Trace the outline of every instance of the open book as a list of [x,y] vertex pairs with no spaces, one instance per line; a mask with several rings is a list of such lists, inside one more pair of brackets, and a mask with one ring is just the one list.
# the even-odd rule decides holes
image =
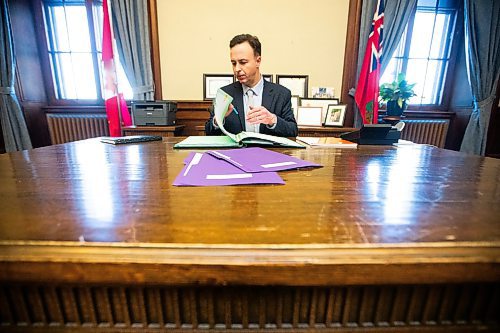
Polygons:
[[287,147],[300,148],[305,148],[305,146],[289,139],[265,134],[243,131],[235,135],[227,131],[224,127],[224,121],[225,115],[233,99],[233,98],[221,89],[218,89],[214,104],[214,115],[216,120],[225,136],[191,136],[175,145],[174,148],[195,148],[218,147],[240,147],[250,145]]

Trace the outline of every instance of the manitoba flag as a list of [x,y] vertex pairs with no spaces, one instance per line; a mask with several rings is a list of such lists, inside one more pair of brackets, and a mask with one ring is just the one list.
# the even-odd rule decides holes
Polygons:
[[115,63],[113,53],[112,35],[108,4],[108,0],[103,0],[103,29],[102,52],[103,70],[104,94],[105,104],[109,128],[110,136],[122,136],[121,127],[132,125],[132,121],[122,94],[118,94],[118,88]]
[[380,70],[380,59],[382,52],[383,29],[384,11],[384,0],[379,0],[377,6],[374,16],[362,66],[358,81],[355,95],[355,99],[363,119],[363,124],[373,124],[377,123],[378,113],[379,82]]

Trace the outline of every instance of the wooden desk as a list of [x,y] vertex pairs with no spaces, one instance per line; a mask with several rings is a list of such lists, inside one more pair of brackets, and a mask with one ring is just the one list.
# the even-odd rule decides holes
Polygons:
[[177,136],[181,133],[185,126],[183,125],[175,125],[173,126],[127,126],[123,128],[123,132],[125,136],[142,135],[159,135],[163,137],[172,137]]
[[[353,131],[357,128],[337,127],[327,127],[305,126],[299,126],[299,136],[314,137],[339,137],[343,133]],[[205,135],[205,126],[199,125],[195,127],[197,135],[201,135],[201,136]]]
[[95,332],[181,331],[208,329],[231,332],[281,331],[398,332],[426,331],[467,332],[479,329],[489,333],[499,331],[500,277],[500,161],[419,145],[398,148],[365,146],[355,149],[283,149],[279,151],[322,164],[322,168],[281,172],[285,186],[172,187],[189,151],[171,149],[180,138],[166,138],[161,142],[111,146],[93,139],[0,155],[0,332],[50,331]]
[[314,137],[339,137],[343,133],[353,131],[357,128],[337,127],[327,127],[307,126],[299,126],[299,136]]

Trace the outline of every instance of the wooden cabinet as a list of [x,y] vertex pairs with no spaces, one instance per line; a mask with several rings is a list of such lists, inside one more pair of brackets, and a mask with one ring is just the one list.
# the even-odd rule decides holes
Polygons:
[[182,131],[185,126],[183,125],[175,125],[173,126],[128,126],[123,128],[123,132],[125,136],[142,135],[160,135],[163,137],[172,137],[181,135]]

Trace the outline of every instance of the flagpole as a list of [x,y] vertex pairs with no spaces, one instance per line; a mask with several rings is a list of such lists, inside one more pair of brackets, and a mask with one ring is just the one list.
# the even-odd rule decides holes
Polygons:
[[110,1],[106,1],[107,6],[109,23],[110,27],[111,41],[113,52],[112,69],[114,77],[113,76],[114,81],[113,88],[114,86],[114,91],[117,104],[118,115],[119,119],[119,126],[120,136],[124,135],[123,134],[122,126],[123,118],[122,120],[121,100],[119,95],[118,84],[118,78],[116,68],[115,57],[117,49],[116,48],[114,36],[113,24],[110,5]]

